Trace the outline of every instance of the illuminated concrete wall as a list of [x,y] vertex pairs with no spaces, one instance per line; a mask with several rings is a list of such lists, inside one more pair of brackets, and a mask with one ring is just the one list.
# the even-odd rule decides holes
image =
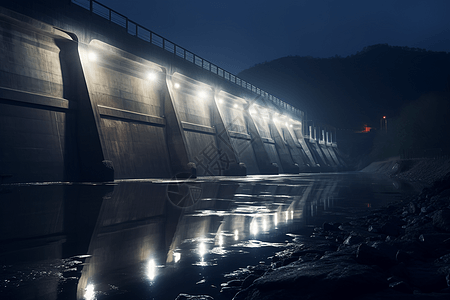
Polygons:
[[66,1],[44,0],[52,4],[51,9],[31,1],[29,6],[19,5],[26,0],[6,4],[12,9],[0,8],[2,48],[0,70],[0,136],[1,140],[0,175],[9,182],[46,181],[105,181],[114,179],[159,177],[295,173],[338,166],[340,161],[324,139],[306,143],[302,135],[303,117],[285,111],[260,95],[226,80],[161,48],[129,34],[121,27]]
[[197,175],[203,175],[207,176],[218,175],[246,175],[245,167],[239,165],[239,158],[235,153],[219,112],[216,104],[214,89],[210,86],[180,74],[177,72],[168,78],[168,86],[177,117],[178,121],[177,123],[181,128],[188,154],[189,162],[195,164]]
[[244,99],[231,95],[223,91],[220,91],[215,100],[224,125],[224,131],[220,133],[220,136],[228,136],[232,144],[233,150],[238,156],[240,161],[245,163],[247,170],[247,174],[260,174],[260,172],[251,141],[251,136],[250,136],[246,120],[245,109],[248,104]]
[[309,128],[309,138],[306,139],[306,142],[309,146],[311,153],[321,170],[326,171],[339,171],[345,169],[346,165],[344,161],[338,156],[340,156],[337,151],[337,145],[333,138],[333,131],[324,126],[323,127],[311,125]]
[[233,149],[240,161],[244,163],[247,170],[247,174],[278,174],[279,170],[277,166],[273,165],[278,156],[270,157],[264,145],[264,141],[256,127],[255,122],[251,114],[252,110],[251,107],[257,102],[261,104],[262,101],[245,99],[241,97],[237,97],[221,90],[216,96],[216,103],[220,113],[225,129],[220,135],[229,137],[232,143]]
[[40,173],[51,181],[63,178],[71,179],[67,175],[66,168],[77,168],[74,164],[66,165],[66,158],[75,156],[71,152],[73,144],[71,140],[74,136],[74,115],[69,114],[69,108],[71,104],[63,92],[63,77],[56,40],[70,39],[67,35],[48,26],[42,25],[41,30],[35,27],[33,23],[23,23],[14,18],[16,14],[5,15],[2,8],[0,16],[1,61],[0,66],[0,129],[0,173],[7,175],[21,174],[24,181],[33,180]]
[[168,96],[167,89],[164,89],[165,81],[160,67],[147,61],[140,59],[99,41],[93,39],[81,56],[90,98],[97,121],[102,143],[105,159],[112,162],[116,178],[171,177],[170,159],[165,132],[166,122],[164,118],[164,99]]

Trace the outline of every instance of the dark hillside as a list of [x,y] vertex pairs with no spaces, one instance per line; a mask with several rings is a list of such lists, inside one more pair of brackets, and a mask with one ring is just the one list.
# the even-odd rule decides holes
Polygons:
[[441,92],[449,89],[450,69],[450,53],[429,51],[414,48],[391,46],[383,44],[366,47],[356,54],[344,58],[340,57],[324,58],[300,57],[286,57],[257,65],[240,73],[240,77],[258,86],[264,87],[268,92],[307,112],[310,119],[324,122],[339,128],[358,129],[364,124],[378,128],[380,123],[380,118],[385,115],[389,117],[397,116],[403,106],[430,92]]

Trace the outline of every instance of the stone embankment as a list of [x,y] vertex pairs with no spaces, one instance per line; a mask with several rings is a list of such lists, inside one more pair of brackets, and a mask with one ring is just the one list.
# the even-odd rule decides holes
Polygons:
[[[410,198],[350,219],[344,223],[324,223],[322,227],[315,228],[310,237],[297,236],[287,249],[276,254],[270,258],[272,263],[246,267],[252,272],[248,277],[230,281],[223,289],[233,300],[314,299],[359,299],[363,300],[382,299],[450,299],[450,173],[442,175],[444,171],[450,172],[448,160],[438,162],[422,161],[409,162],[394,160],[383,165],[371,166],[366,171],[384,173],[390,176],[421,182],[425,185],[437,178],[441,178],[424,188],[420,194]],[[213,299],[202,296],[193,296],[193,298],[179,298],[182,299]],[[433,172],[429,167],[436,167]]]

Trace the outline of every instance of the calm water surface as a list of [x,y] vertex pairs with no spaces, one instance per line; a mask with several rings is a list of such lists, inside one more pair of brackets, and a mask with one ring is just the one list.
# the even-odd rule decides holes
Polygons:
[[319,226],[324,222],[346,221],[357,210],[370,210],[394,201],[401,201],[405,194],[413,192],[413,186],[393,181],[385,177],[362,173],[340,173],[336,174],[307,174],[284,176],[211,177],[185,181],[163,180],[131,180],[100,184],[47,183],[0,186],[1,213],[0,280],[0,299],[175,299],[179,293],[212,295],[216,299],[230,299],[229,295],[220,294],[221,284],[240,272],[245,274],[247,265],[271,262],[266,258],[283,249],[298,235],[308,235],[312,227]]

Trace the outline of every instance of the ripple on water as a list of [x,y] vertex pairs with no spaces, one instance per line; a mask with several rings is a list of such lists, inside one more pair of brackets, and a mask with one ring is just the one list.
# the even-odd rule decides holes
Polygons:
[[257,240],[248,240],[246,241],[241,242],[243,243],[238,243],[231,246],[234,247],[253,248],[271,247],[280,248],[285,247],[288,245],[285,243],[268,242]]

